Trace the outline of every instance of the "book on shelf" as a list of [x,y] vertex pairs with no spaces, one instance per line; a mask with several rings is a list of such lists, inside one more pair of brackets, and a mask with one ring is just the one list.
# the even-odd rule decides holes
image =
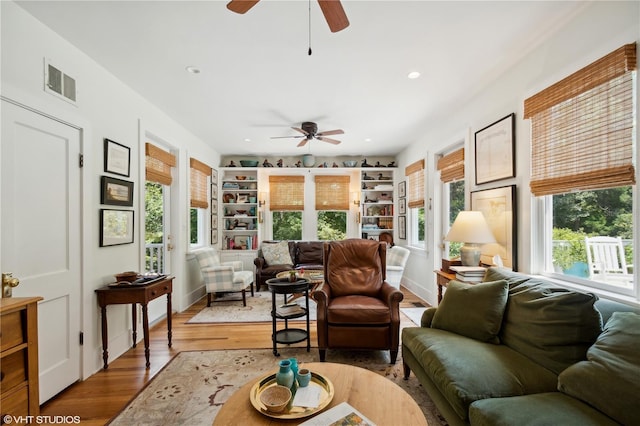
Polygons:
[[291,304],[287,304],[279,305],[276,309],[277,314],[284,316],[296,314],[305,312],[304,308],[303,308],[299,305],[296,303],[289,303]]

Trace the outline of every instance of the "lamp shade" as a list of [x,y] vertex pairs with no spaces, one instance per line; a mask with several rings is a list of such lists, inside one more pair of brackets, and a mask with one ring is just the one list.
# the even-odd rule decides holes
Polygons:
[[446,241],[460,242],[477,244],[486,243],[494,243],[496,240],[486,221],[482,212],[476,211],[460,211],[445,238]]

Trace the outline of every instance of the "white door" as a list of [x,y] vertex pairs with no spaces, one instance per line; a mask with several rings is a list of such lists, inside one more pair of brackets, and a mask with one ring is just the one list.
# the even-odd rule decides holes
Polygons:
[[38,308],[40,403],[44,402],[80,378],[80,329],[81,255],[80,251],[81,231],[80,181],[81,173],[79,165],[81,138],[79,130],[55,120],[3,100],[2,108],[0,238],[0,266],[2,272],[12,272],[20,281],[19,286],[13,289],[13,296],[43,296]]

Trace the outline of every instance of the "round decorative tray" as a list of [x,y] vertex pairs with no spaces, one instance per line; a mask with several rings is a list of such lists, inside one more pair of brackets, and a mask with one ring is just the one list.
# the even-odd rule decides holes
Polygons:
[[250,400],[255,409],[259,411],[260,413],[269,417],[280,419],[297,419],[307,417],[319,412],[325,408],[332,400],[334,396],[334,387],[329,379],[315,372],[311,372],[311,380],[308,386],[318,386],[321,390],[320,401],[318,407],[305,407],[293,406],[292,403],[295,396],[295,391],[292,391],[293,395],[289,404],[282,413],[274,413],[267,410],[260,400],[260,394],[267,388],[276,385],[276,373],[267,375],[254,384],[250,391]]

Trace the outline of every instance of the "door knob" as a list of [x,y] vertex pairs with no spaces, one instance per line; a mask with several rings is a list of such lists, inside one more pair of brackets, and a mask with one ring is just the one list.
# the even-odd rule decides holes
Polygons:
[[12,276],[12,273],[2,273],[2,297],[7,298],[12,296],[12,288],[16,287],[19,283],[19,279]]

